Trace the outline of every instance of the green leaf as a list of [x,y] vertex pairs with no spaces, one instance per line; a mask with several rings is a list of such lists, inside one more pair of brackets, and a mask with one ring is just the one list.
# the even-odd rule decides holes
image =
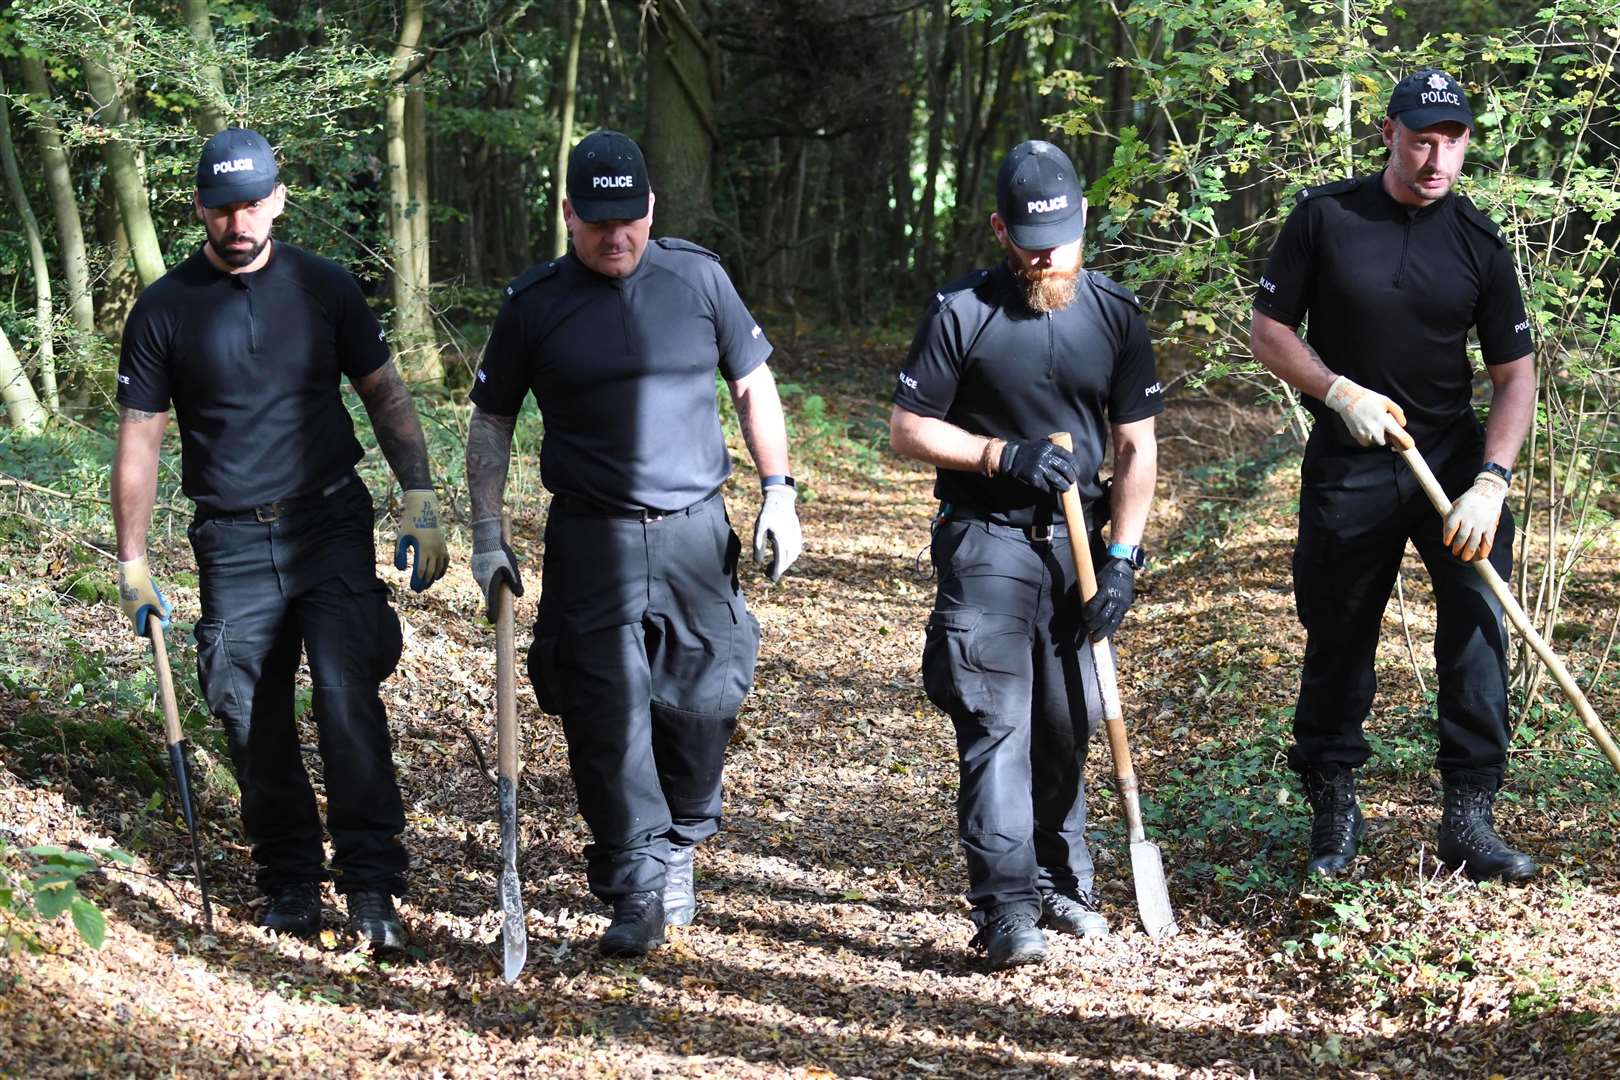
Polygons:
[[53,919],[69,908],[73,900],[78,898],[77,890],[70,886],[51,886],[36,891],[34,899],[35,905],[41,916],[47,919]]
[[93,948],[99,949],[104,942],[106,931],[106,919],[96,906],[82,897],[75,897],[71,904],[71,917],[74,925],[82,939]]

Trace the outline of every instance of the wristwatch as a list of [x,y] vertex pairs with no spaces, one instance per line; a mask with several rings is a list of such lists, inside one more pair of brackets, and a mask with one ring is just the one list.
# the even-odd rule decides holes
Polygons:
[[1140,570],[1144,568],[1146,561],[1145,551],[1141,545],[1129,545],[1121,543],[1115,543],[1108,545],[1107,554],[1111,557],[1126,559],[1134,570]]
[[1490,473],[1498,477],[1511,486],[1511,481],[1512,475],[1511,470],[1494,462],[1486,460],[1482,466],[1482,470]]
[[795,479],[790,475],[780,474],[772,474],[759,477],[762,491],[773,486],[785,486],[796,489]]

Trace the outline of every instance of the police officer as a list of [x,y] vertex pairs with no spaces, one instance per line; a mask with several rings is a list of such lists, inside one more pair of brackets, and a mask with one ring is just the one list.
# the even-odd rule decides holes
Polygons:
[[597,130],[574,147],[567,168],[564,208],[573,253],[534,266],[509,285],[473,389],[466,468],[474,515],[473,573],[488,597],[497,580],[523,592],[515,558],[500,538],[499,517],[515,417],[532,391],[543,419],[541,482],[553,494],[544,538],[543,587],[528,668],[541,708],[561,716],[580,810],[594,836],[586,850],[588,886],[613,908],[612,923],[598,945],[604,956],[639,956],[663,940],[665,928],[694,918],[693,846],[718,830],[723,756],[754,669],[760,631],[738,588],[739,546],[719,493],[731,469],[716,406],[715,371],[726,379],[764,490],[753,539],[756,559],[774,546],[771,580],[778,580],[798,555],[801,543],[781,405],[766,359],[772,350],[712,252],[680,239],[649,240],[654,200],[640,148],[622,133]]
[[[941,501],[930,550],[940,583],[924,641],[923,674],[927,694],[954,722],[959,758],[958,827],[968,866],[976,946],[985,950],[991,969],[1040,962],[1047,952],[1040,925],[1083,936],[1108,933],[1092,893],[1093,867],[1085,839],[1084,763],[1102,708],[1086,635],[1100,640],[1116,631],[1132,601],[1156,470],[1154,418],[1164,407],[1149,337],[1134,294],[1099,273],[1083,270],[1084,186],[1067,156],[1050,142],[1030,141],[1016,146],[1001,163],[991,227],[1007,256],[941,289],[920,323],[893,396],[890,437],[897,453],[937,466],[936,495]],[[1081,609],[1068,545],[1091,542],[1097,555],[1099,593]],[[1068,536],[1057,495],[1077,485],[1091,525],[1091,537]],[[1110,437],[1115,457],[1111,494],[1097,475]],[[1072,455],[1044,438],[1058,430],[1074,435]],[[1104,550],[1097,527],[1112,513],[1111,542]]]
[[152,579],[145,550],[159,454],[171,402],[180,426],[183,489],[197,506],[188,534],[198,564],[201,617],[195,625],[201,691],[226,733],[240,788],[243,820],[262,890],[269,896],[260,924],[286,934],[312,935],[320,925],[320,883],[326,875],[317,802],[300,756],[292,696],[302,648],[310,666],[337,890],[346,895],[350,926],[379,951],[402,949],[407,939],[391,899],[405,891],[404,817],[379,684],[395,667],[401,651],[400,626],[375,571],[372,499],[353,468],[363,455],[340,393],[340,377],[347,376],[368,412],[379,445],[405,492],[395,559],[400,570],[413,550],[412,589],[426,590],[446,569],[447,559],[419,420],[354,277],[337,265],[270,236],[287,198],[271,148],[259,133],[233,127],[210,138],[200,156],[194,201],[207,235],[203,246],[141,294],[124,328],[117,392],[121,413],[112,483],[121,604],[140,636],[153,614],[166,624],[170,608]]
[[[1438,855],[1476,878],[1525,879],[1535,871],[1531,858],[1508,847],[1493,830],[1493,799],[1503,777],[1508,739],[1503,609],[1467,561],[1488,558],[1504,579],[1510,576],[1513,521],[1504,504],[1513,465],[1532,418],[1535,390],[1531,337],[1511,255],[1497,226],[1454,188],[1474,121],[1460,84],[1442,71],[1425,69],[1400,80],[1389,100],[1381,132],[1389,157],[1382,172],[1300,191],[1256,292],[1250,344],[1257,359],[1301,392],[1316,422],[1304,453],[1294,576],[1297,611],[1308,636],[1289,763],[1301,778],[1314,812],[1307,872],[1338,873],[1350,865],[1364,832],[1353,771],[1370,757],[1361,726],[1375,694],[1374,660],[1382,616],[1409,538],[1431,574],[1436,605],[1439,747],[1436,763],[1445,787]],[[1404,426],[1455,503],[1443,522],[1385,440]],[[1475,327],[1494,394],[1483,430],[1471,406],[1473,372],[1465,348],[1470,327]]]

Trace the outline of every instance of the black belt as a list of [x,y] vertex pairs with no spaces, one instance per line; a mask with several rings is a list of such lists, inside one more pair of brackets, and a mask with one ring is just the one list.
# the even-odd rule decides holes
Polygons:
[[1034,543],[1048,543],[1055,537],[1068,538],[1068,529],[1066,523],[1060,522],[1024,525],[1014,525],[996,520],[987,514],[953,507],[941,515],[941,520],[969,522],[984,525],[989,528],[1022,534],[1025,538]]
[[357,474],[352,471],[317,491],[273,501],[253,508],[236,510],[218,510],[199,506],[196,515],[197,520],[254,521],[261,523],[271,523],[288,514],[311,507],[358,479]]
[[553,496],[553,506],[560,506],[565,512],[579,516],[589,516],[646,523],[658,521],[671,516],[688,515],[700,509],[719,495],[723,484],[703,498],[685,507],[674,509],[662,509],[646,507],[629,508],[600,502],[590,498],[570,493],[559,493]]

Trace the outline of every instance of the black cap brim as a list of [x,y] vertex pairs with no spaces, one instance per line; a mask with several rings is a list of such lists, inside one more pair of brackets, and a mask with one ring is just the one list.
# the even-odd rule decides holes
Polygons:
[[1066,245],[1079,239],[1084,232],[1084,215],[1077,209],[1069,217],[1059,221],[1017,225],[1007,224],[1007,232],[1012,242],[1022,249],[1035,251],[1047,250]]
[[220,186],[211,186],[197,190],[199,200],[205,208],[213,209],[237,203],[250,202],[261,200],[271,195],[280,179],[274,176],[266,179],[224,187]]
[[1441,105],[1432,107],[1409,109],[1395,116],[1401,125],[1411,130],[1419,131],[1444,122],[1457,122],[1472,131],[1474,124],[1473,117],[1469,112],[1450,105]]
[[605,198],[569,199],[574,215],[585,221],[592,223],[615,220],[633,221],[646,217],[649,211],[649,196],[644,194],[614,199]]

